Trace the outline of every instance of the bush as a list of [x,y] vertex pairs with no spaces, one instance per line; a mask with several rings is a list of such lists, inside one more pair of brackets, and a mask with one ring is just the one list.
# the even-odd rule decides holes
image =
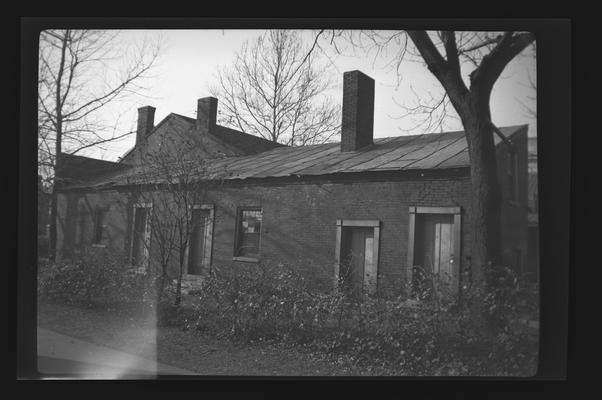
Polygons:
[[153,302],[153,278],[144,274],[139,273],[134,269],[125,267],[124,258],[113,251],[102,248],[91,248],[74,254],[58,263],[45,262],[38,265],[38,287],[39,295],[43,298],[57,299],[71,303],[84,303],[88,305],[108,306],[112,307],[122,305],[144,304],[149,305]]
[[333,298],[309,290],[304,278],[283,265],[275,266],[260,265],[257,269],[250,269],[236,272],[214,268],[211,274],[204,281],[200,291],[195,327],[200,330],[212,332],[221,336],[249,341],[258,340],[272,340],[301,342],[309,340],[315,334],[315,330],[325,325],[326,319],[332,306],[329,302]]
[[[204,280],[196,307],[180,310],[172,309],[170,322],[236,341],[268,341],[306,345],[317,352],[346,357],[351,363],[369,366],[381,366],[400,373],[418,375],[533,375],[537,356],[537,337],[520,329],[519,321],[526,318],[537,318],[537,308],[531,306],[533,302],[514,276],[504,270],[506,282],[491,293],[469,289],[462,302],[414,300],[399,298],[388,299],[368,296],[354,297],[338,291],[323,293],[313,290],[297,272],[299,269],[281,265],[273,266],[261,265],[254,269],[234,272],[216,269]],[[485,326],[487,319],[497,321],[495,328]],[[488,318],[476,318],[474,313],[481,313]]]

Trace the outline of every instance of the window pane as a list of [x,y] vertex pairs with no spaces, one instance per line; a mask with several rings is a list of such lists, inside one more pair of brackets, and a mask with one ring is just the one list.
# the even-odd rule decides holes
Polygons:
[[239,231],[238,256],[259,256],[259,251],[260,235],[262,219],[262,210],[242,210],[240,220]]

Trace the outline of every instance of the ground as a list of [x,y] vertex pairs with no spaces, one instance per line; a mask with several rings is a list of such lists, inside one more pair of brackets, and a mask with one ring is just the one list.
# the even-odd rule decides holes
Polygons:
[[55,302],[43,301],[38,306],[38,326],[42,328],[88,342],[104,346],[175,367],[191,371],[201,375],[258,376],[346,376],[373,375],[376,371],[356,367],[343,360],[336,360],[314,354],[307,350],[297,347],[293,348],[268,344],[248,345],[237,345],[189,330],[173,327],[156,327],[154,314],[150,314],[96,310]]

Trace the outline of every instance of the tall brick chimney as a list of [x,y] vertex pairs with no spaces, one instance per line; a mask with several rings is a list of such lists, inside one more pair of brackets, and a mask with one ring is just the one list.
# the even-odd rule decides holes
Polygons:
[[155,108],[151,106],[145,106],[138,108],[137,134],[136,135],[136,145],[141,144],[145,142],[148,135],[154,127],[154,122]]
[[218,100],[213,97],[207,97],[198,99],[197,105],[197,109],[196,128],[204,132],[213,133],[215,128],[216,123],[217,111]]
[[342,120],[341,151],[354,151],[366,146],[373,144],[374,101],[374,80],[360,71],[359,70],[344,72],[343,102],[342,111]]

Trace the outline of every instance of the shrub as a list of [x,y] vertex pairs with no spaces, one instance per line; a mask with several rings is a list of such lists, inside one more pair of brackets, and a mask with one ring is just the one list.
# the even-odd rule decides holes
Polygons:
[[58,263],[51,263],[47,262],[39,264],[38,284],[39,296],[69,302],[84,303],[88,305],[108,306],[112,307],[120,305],[144,304],[148,305],[152,304],[154,283],[154,277],[139,273],[134,269],[125,267],[124,258],[113,251],[102,248],[93,248],[77,252]]
[[[418,300],[364,296],[354,297],[340,291],[324,293],[312,289],[298,273],[299,269],[283,265],[260,265],[255,269],[235,271],[215,269],[204,281],[195,307],[179,313],[172,309],[173,321],[180,321],[184,326],[237,341],[272,341],[307,345],[316,352],[345,357],[352,363],[369,366],[382,366],[396,372],[417,375],[533,375],[537,356],[537,337],[521,329],[517,321],[526,318],[537,318],[536,307],[532,307],[533,297],[509,271],[504,270],[506,282],[493,292],[474,289],[465,292],[462,303],[442,299]],[[498,321],[495,329],[485,329],[480,318],[474,317],[477,311]]]

